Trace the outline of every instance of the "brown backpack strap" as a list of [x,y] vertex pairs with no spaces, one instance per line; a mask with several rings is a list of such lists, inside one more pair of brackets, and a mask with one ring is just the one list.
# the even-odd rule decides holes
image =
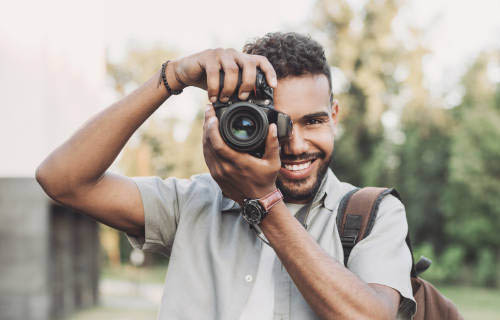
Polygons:
[[392,194],[399,198],[399,195],[396,190],[389,188],[365,187],[366,188],[352,190],[343,197],[340,203],[337,215],[337,226],[344,251],[344,263],[347,267],[347,262],[350,254],[354,246],[360,241],[369,235],[375,222],[380,203],[387,194]]

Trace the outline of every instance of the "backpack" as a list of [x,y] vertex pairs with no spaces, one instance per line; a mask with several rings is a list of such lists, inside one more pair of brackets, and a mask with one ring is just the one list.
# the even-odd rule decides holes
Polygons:
[[[344,263],[346,267],[349,256],[352,250],[357,243],[369,235],[374,225],[377,214],[378,208],[382,200],[386,195],[391,194],[400,199],[399,195],[395,189],[387,188],[366,187],[361,189],[355,189],[347,193],[342,199],[339,205],[337,220],[337,226],[344,252]],[[413,292],[417,305],[417,310],[413,320],[426,320],[431,319],[448,320],[463,319],[456,307],[451,301],[444,296],[431,284],[423,279],[417,276],[427,270],[432,261],[422,256],[417,263],[414,262],[413,253],[409,233],[409,231],[405,239],[412,257],[411,281]]]

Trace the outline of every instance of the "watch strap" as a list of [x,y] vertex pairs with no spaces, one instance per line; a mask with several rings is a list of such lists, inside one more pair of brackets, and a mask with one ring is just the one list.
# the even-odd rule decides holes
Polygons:
[[258,200],[261,205],[266,213],[275,205],[284,198],[283,197],[283,196],[279,189],[276,188],[274,191],[263,197],[259,199]]

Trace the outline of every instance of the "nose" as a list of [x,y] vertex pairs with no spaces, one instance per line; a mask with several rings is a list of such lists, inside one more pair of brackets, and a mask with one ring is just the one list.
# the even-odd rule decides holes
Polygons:
[[286,140],[282,146],[282,151],[284,154],[288,154],[299,155],[305,153],[308,149],[308,142],[307,142],[298,126],[294,126],[292,130],[292,135]]

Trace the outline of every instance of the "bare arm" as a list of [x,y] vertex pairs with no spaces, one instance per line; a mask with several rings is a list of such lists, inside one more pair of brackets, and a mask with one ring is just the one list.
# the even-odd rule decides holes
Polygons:
[[261,223],[261,228],[300,291],[309,304],[322,319],[395,319],[399,303],[399,293],[390,287],[374,284],[366,284],[350,271],[327,255],[307,232],[289,212],[283,202],[273,207],[267,218]]
[[[158,87],[158,82],[160,70],[154,76],[132,93],[99,113],[89,120],[68,140],[49,155],[37,169],[36,178],[49,196],[61,203],[83,211],[98,220],[118,229],[134,234],[141,234],[144,223],[144,215],[139,191],[131,179],[121,175],[105,173],[135,130],[170,96],[163,85]],[[175,84],[175,79],[169,80],[171,84]]]
[[[68,140],[49,155],[37,169],[36,178],[47,194],[55,200],[63,204],[77,209],[108,225],[133,235],[144,235],[144,210],[139,191],[133,181],[128,177],[106,172],[132,134],[170,95],[163,85],[158,86],[160,70],[145,83],[129,95],[112,105],[89,120]],[[265,73],[271,85],[276,85],[275,73],[268,61],[264,57],[239,53],[234,50],[212,49],[176,60],[168,64],[166,75],[169,84],[173,90],[181,89],[184,85],[197,87],[207,90],[208,96],[211,100],[216,99],[220,92],[220,97],[229,96],[236,88],[238,76],[238,66],[243,68],[243,80],[239,93],[241,97],[247,96],[254,89],[256,68],[260,67]],[[225,69],[224,88],[219,88],[219,69]]]

